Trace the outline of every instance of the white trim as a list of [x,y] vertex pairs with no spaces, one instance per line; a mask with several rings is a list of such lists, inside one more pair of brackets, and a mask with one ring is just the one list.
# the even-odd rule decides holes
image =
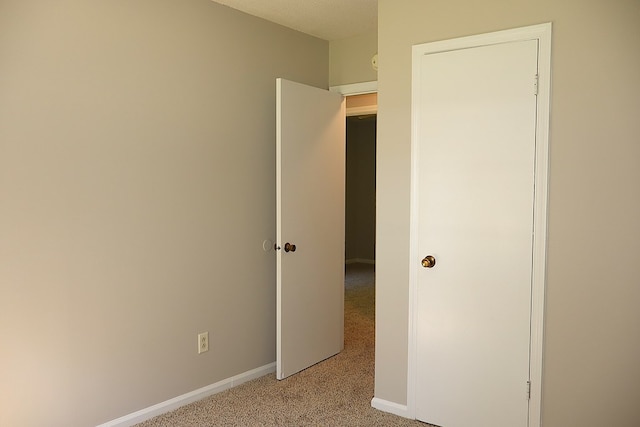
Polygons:
[[[281,144],[282,128],[282,78],[277,78],[276,81],[276,168],[276,241],[278,245],[284,245],[281,228],[282,218],[282,213],[280,207],[282,204],[282,197],[280,189],[282,188],[282,178],[281,174],[282,168]],[[282,274],[282,250],[276,250],[276,372],[281,372],[281,338],[280,334],[281,328],[281,307],[280,302],[282,298],[281,292]]]
[[412,98],[411,169],[410,247],[409,330],[407,393],[407,413],[409,418],[415,418],[416,408],[415,396],[416,384],[416,367],[417,329],[415,323],[416,318],[417,276],[418,266],[412,261],[418,258],[416,232],[418,222],[417,203],[417,184],[418,152],[416,119],[417,101],[415,96],[419,59],[423,54],[469,48],[516,41],[538,40],[538,71],[539,75],[538,88],[535,163],[533,263],[532,270],[531,329],[530,346],[530,370],[531,392],[529,404],[529,427],[539,427],[541,422],[544,314],[546,278],[547,226],[548,216],[549,142],[549,129],[551,78],[551,22],[526,27],[413,46],[412,72],[413,86]]
[[532,314],[530,356],[530,370],[531,392],[529,411],[529,427],[538,427],[542,425],[541,419],[542,409],[542,386],[543,368],[545,301],[548,221],[549,153],[549,132],[551,81],[551,45],[552,27],[551,22],[540,26],[539,34],[538,73],[539,71],[536,140],[536,175],[535,188],[533,252],[532,287]]
[[349,84],[345,85],[331,86],[328,91],[340,93],[345,96],[372,93],[378,92],[378,85],[377,81],[369,81],[371,82],[366,82]]
[[406,405],[402,405],[397,403],[374,397],[371,402],[372,407],[379,410],[406,418],[414,418],[409,413]]
[[188,404],[221,392],[262,376],[275,372],[275,362],[263,366],[240,374],[204,387],[171,399],[102,424],[96,427],[129,427],[154,417],[171,411]]
[[465,37],[420,44],[412,46],[414,56],[418,51],[424,54],[450,51],[510,42],[530,40],[543,40],[547,31],[550,38],[551,34],[551,23],[544,23],[530,26]]
[[351,259],[347,259],[344,264],[348,264],[361,263],[374,265],[375,264],[375,260],[371,259],[353,258]]

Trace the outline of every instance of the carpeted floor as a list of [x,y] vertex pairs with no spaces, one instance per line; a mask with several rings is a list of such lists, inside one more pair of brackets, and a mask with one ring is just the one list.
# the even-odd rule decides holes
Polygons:
[[413,420],[409,420],[373,409],[370,404],[373,395],[374,383],[374,266],[362,264],[352,264],[347,266],[345,285],[345,348],[343,352],[284,380],[277,381],[274,374],[270,374],[139,424],[138,427],[209,426],[417,426],[425,427],[429,425]]

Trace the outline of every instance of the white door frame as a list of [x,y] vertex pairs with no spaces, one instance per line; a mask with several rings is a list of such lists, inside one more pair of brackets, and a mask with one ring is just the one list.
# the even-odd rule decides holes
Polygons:
[[370,82],[365,82],[333,86],[329,87],[329,91],[334,92],[340,93],[344,96],[359,95],[364,94],[373,93],[377,92],[377,81],[368,81]]
[[[544,305],[545,299],[548,197],[549,143],[549,111],[551,82],[550,77],[551,65],[551,23],[530,26],[479,35],[423,44],[413,46],[412,57],[413,82],[417,80],[420,62],[419,58],[426,54],[491,45],[501,43],[530,40],[538,40],[538,87],[535,162],[534,218],[531,311],[530,364],[530,379],[531,383],[529,407],[529,427],[539,427],[541,422]],[[416,410],[417,336],[417,312],[415,302],[417,297],[418,275],[420,254],[418,253],[416,232],[419,219],[417,213],[418,190],[417,121],[419,107],[416,94],[412,88],[411,194],[410,225],[410,244],[409,323],[408,327],[409,335],[407,393],[407,416],[415,419]]]

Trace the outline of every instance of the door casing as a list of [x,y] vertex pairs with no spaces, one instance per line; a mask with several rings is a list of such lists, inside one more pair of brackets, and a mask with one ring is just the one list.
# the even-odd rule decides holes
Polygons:
[[[532,268],[531,322],[530,351],[530,374],[531,386],[529,408],[529,427],[540,426],[541,421],[544,303],[546,270],[549,150],[549,110],[551,82],[550,78],[551,40],[551,23],[537,25],[466,37],[417,45],[413,46],[413,76],[414,82],[418,78],[420,59],[425,54],[484,46],[500,43],[529,40],[538,40],[538,96],[536,126],[533,253]],[[419,166],[417,152],[417,112],[420,107],[417,102],[417,96],[413,95],[412,107],[411,178],[410,255],[409,310],[409,335],[407,393],[407,408],[406,415],[410,418],[415,418],[416,411],[417,333],[417,314],[416,305],[419,263],[415,261],[420,259],[417,246],[416,232],[419,220],[417,212],[418,183],[417,174]]]

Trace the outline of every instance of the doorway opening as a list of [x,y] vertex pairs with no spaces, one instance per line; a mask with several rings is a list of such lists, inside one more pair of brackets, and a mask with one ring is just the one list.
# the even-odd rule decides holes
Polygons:
[[375,218],[376,196],[375,192],[376,156],[376,114],[347,116],[346,121],[346,172],[345,253],[345,264],[375,264]]
[[345,349],[357,348],[361,353],[361,362],[370,363],[372,370],[375,353],[375,257],[376,201],[376,149],[377,93],[346,96],[346,156],[345,209],[345,296],[344,301]]
[[345,265],[358,264],[375,265],[376,193],[376,139],[377,117],[377,92],[368,93],[346,96],[346,128],[345,221]]
[[[284,379],[345,350],[344,299],[346,186],[346,106],[354,102],[343,96],[366,93],[362,91],[348,93],[332,88],[331,92],[283,79],[276,79],[276,86],[276,239],[283,248],[276,253],[276,378]],[[362,117],[370,115],[371,104],[358,106],[355,114]]]

